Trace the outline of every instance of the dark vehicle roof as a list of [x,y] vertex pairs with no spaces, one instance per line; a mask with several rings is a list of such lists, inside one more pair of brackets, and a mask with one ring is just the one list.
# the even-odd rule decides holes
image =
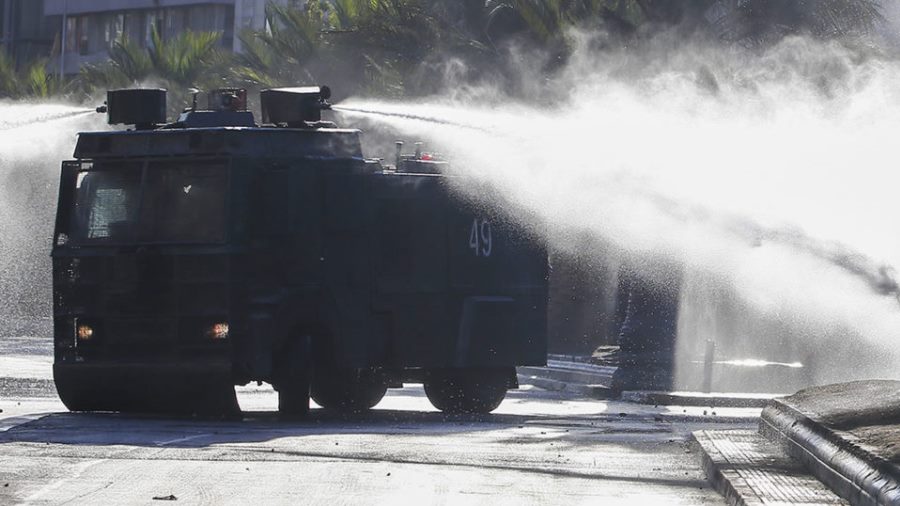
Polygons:
[[359,135],[361,131],[353,129],[318,128],[233,127],[139,130],[80,133],[74,155],[78,159],[165,157],[203,155],[224,155],[231,156],[330,159],[363,159]]

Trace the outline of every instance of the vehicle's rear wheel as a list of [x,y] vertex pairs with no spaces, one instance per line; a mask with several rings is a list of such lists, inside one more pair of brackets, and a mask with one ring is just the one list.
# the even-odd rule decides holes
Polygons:
[[507,368],[455,368],[453,369],[436,369],[427,371],[424,381],[425,393],[432,405],[443,412],[452,413],[489,413],[498,407],[505,397],[509,382],[509,378],[512,373]]
[[324,408],[353,413],[365,411],[372,408],[380,402],[386,393],[387,385],[382,375],[375,370],[343,369],[320,369],[315,372],[312,383],[311,394],[314,401]]
[[280,415],[288,417],[301,417],[306,415],[309,409],[310,389],[310,336],[301,336],[288,341],[276,359],[274,371],[274,386],[278,393],[279,411]]

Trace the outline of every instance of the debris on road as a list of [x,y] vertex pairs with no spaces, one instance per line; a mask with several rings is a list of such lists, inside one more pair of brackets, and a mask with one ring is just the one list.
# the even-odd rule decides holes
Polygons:
[[152,498],[153,500],[164,501],[176,501],[178,500],[176,496],[172,494],[171,494],[167,496],[155,496]]

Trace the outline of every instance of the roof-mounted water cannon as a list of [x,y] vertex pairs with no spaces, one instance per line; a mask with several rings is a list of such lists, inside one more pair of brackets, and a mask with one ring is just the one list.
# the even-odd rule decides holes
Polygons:
[[293,128],[307,128],[316,126],[315,124],[321,121],[321,111],[332,107],[328,100],[331,96],[331,89],[327,86],[314,86],[312,87],[281,88],[262,90],[260,95],[263,123],[279,125],[286,125]]
[[107,114],[109,125],[132,125],[138,130],[149,130],[166,123],[166,103],[167,89],[121,89],[108,91],[105,105],[97,108],[97,112]]
[[209,91],[205,93],[207,98],[207,105],[205,110],[198,105],[198,98],[202,91],[194,89],[191,90],[193,97],[191,106],[183,111],[175,123],[169,126],[175,128],[203,128],[226,127],[252,127],[256,126],[253,114],[248,109],[247,93],[245,89],[239,88],[223,88]]
[[246,89],[236,88],[224,88],[211,91],[207,94],[208,110],[212,111],[227,112],[234,112],[247,111],[247,93]]

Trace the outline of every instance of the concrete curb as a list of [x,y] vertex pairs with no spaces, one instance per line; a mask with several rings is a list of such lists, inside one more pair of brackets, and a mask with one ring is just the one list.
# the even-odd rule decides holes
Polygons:
[[521,374],[546,378],[561,382],[610,386],[615,369],[588,366],[577,364],[564,363],[556,361],[548,361],[547,367],[520,367],[516,369]]
[[589,398],[601,400],[606,400],[613,399],[617,397],[614,392],[604,385],[592,384],[572,383],[553,379],[534,374],[519,372],[518,379],[520,384],[529,384],[548,391],[559,391],[566,392]]
[[771,400],[773,396],[750,396],[719,394],[710,394],[691,392],[636,391],[623,391],[621,395],[621,400],[644,404],[713,407],[731,407],[764,408]]
[[548,357],[546,367],[517,367],[518,378],[520,383],[530,384],[546,390],[567,392],[589,398],[604,400],[614,399],[618,394],[611,389],[613,375],[616,367],[594,365],[582,360],[570,360],[575,357],[563,357],[552,355]]
[[604,400],[619,399],[628,402],[652,405],[670,405],[708,407],[732,407],[763,408],[771,399],[773,395],[747,395],[719,393],[708,394],[692,392],[636,391],[619,391],[613,388],[613,377],[616,371],[616,367],[591,364],[581,361],[560,360],[559,356],[548,359],[546,367],[517,367],[518,381],[523,384],[530,384],[546,390],[567,392],[589,398]]
[[779,444],[789,455],[803,463],[808,470],[837,494],[855,505],[900,505],[900,467],[866,450],[855,443],[853,438],[834,432],[793,407],[778,400],[774,400],[763,410],[760,422],[760,433],[765,437]]

